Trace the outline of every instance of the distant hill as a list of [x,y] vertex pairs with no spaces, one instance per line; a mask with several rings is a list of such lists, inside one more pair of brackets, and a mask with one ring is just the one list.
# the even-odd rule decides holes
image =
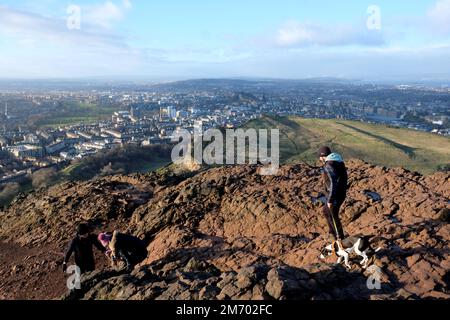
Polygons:
[[418,131],[375,124],[370,124],[356,121],[313,119],[306,119],[294,116],[288,117],[267,116],[250,122],[244,127],[251,128],[280,128],[280,149],[281,161],[285,163],[304,161],[311,163],[316,161],[316,152],[321,145],[328,145],[348,159],[355,158],[363,160],[373,164],[391,167],[400,167],[426,174],[433,172],[450,163],[450,138]]
[[243,92],[248,91],[252,92],[261,90],[269,92],[273,91],[277,93],[308,88],[315,88],[323,91],[329,88],[348,88],[350,86],[358,85],[359,90],[361,84],[358,82],[335,78],[319,78],[297,79],[225,79],[197,79],[178,81],[158,83],[150,86],[151,90],[157,91],[176,92],[190,92],[193,90],[220,91],[226,91],[226,90]]

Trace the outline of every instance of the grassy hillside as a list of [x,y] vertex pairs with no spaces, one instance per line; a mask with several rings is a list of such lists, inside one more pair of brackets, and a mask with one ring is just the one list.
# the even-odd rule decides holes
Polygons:
[[449,165],[450,161],[450,138],[417,131],[374,124],[369,124],[355,121],[312,119],[305,119],[298,117],[274,117],[270,116],[249,122],[245,127],[260,128],[280,128],[280,153],[282,162],[306,161],[311,163],[315,161],[317,149],[322,145],[328,145],[341,154],[347,159],[352,158],[358,158],[373,164],[394,167],[399,166],[426,174],[437,170],[439,166]]
[[34,119],[30,119],[30,124],[34,124],[38,127],[55,127],[67,125],[73,125],[83,123],[93,123],[101,120],[110,119],[113,112],[118,110],[119,108],[115,106],[101,106],[92,104],[76,103],[66,103],[50,114],[44,114]]
[[96,176],[120,174],[141,173],[145,173],[156,170],[170,163],[170,146],[158,145],[143,147],[129,145],[121,148],[103,151],[81,160],[73,161],[71,165],[60,171],[60,178],[63,180],[89,180]]

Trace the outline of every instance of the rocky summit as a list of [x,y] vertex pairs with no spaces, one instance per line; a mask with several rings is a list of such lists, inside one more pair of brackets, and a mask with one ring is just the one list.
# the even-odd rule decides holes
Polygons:
[[[283,165],[276,176],[258,175],[259,166],[241,166],[210,168],[183,174],[156,174],[105,177],[87,182],[71,182],[40,190],[19,198],[1,214],[0,237],[0,299],[155,299],[159,300],[180,299],[316,299],[450,299],[450,255],[448,243],[450,239],[450,173],[442,172],[426,176],[399,168],[388,169],[353,160],[348,162],[349,193],[340,213],[346,233],[372,236],[372,246],[379,249],[371,267],[366,271],[359,266],[359,258],[354,257],[351,271],[336,262],[336,258],[320,260],[321,249],[329,243],[325,219],[322,214],[323,200],[321,178],[317,169],[301,164]],[[81,290],[68,292],[61,264],[67,243],[73,235],[75,227],[80,221],[88,221],[100,231],[119,229],[148,241],[148,258],[130,273],[111,269],[102,255],[97,254],[97,271],[83,275]]]

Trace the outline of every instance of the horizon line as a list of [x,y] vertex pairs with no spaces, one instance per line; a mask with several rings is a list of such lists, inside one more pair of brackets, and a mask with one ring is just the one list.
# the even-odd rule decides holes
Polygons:
[[432,82],[436,84],[444,85],[450,85],[450,76],[447,78],[434,78],[426,75],[418,77],[411,77],[405,76],[382,78],[352,78],[333,76],[322,76],[300,77],[296,78],[288,77],[265,77],[243,76],[206,77],[157,77],[135,76],[97,76],[75,77],[0,77],[0,82],[10,81],[21,82],[43,82],[47,81],[51,82],[55,81],[74,82],[92,81],[103,82],[116,82],[120,83],[135,82],[146,82],[154,84],[184,82],[184,81],[219,80],[254,81],[297,81],[320,80],[341,81],[357,83],[373,83],[391,85],[395,83],[400,84],[413,84],[428,83]]

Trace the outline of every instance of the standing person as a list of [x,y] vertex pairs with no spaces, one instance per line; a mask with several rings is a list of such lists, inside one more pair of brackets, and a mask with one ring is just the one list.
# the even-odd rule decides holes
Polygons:
[[95,270],[95,263],[93,251],[93,245],[102,252],[106,252],[106,250],[100,243],[95,235],[91,234],[89,226],[83,223],[77,226],[77,232],[75,237],[71,241],[67,250],[63,264],[63,271],[65,272],[67,268],[67,264],[73,252],[75,256],[75,264],[80,268],[81,274]]
[[320,147],[319,154],[320,161],[324,164],[323,171],[323,175],[327,196],[327,203],[324,207],[323,212],[328,224],[330,233],[334,240],[341,240],[345,238],[343,228],[339,216],[339,210],[346,197],[348,176],[347,175],[347,171],[342,156],[336,153],[333,153],[329,147]]
[[108,233],[101,233],[98,237],[99,240],[106,249],[110,252],[109,256],[110,256],[114,265],[117,259],[123,260],[126,264],[126,268],[130,271],[138,264],[144,260],[147,256],[147,251],[146,246],[144,241],[136,237],[126,234],[121,233],[115,230],[112,235]]

